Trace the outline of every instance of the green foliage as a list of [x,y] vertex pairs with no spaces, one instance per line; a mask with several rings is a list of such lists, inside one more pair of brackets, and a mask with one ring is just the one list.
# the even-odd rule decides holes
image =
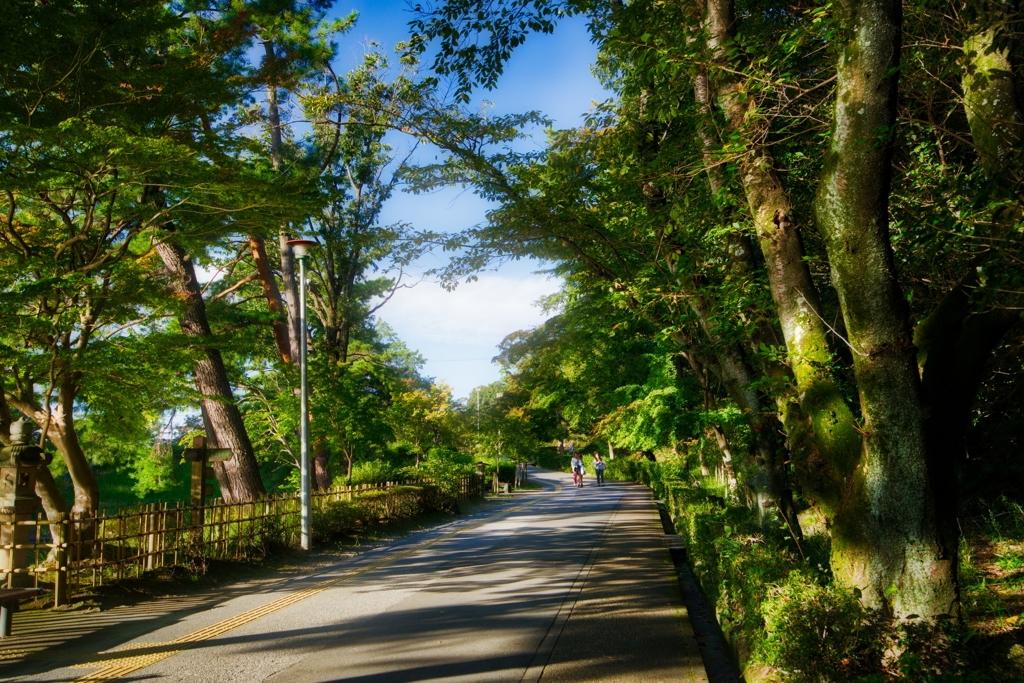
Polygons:
[[165,441],[154,444],[149,453],[139,455],[129,461],[132,467],[132,477],[135,481],[134,491],[141,499],[149,493],[165,493],[175,488],[178,483],[175,476],[174,455],[171,445]]
[[[412,52],[417,53],[424,51],[431,40],[440,40],[441,46],[434,63],[434,70],[441,75],[454,75],[458,80],[457,96],[467,103],[469,93],[477,83],[493,88],[513,50],[522,44],[531,32],[552,33],[558,19],[570,13],[573,4],[548,0],[538,0],[534,2],[517,2],[502,0],[489,4],[488,12],[479,11],[478,3],[466,0],[457,0],[439,5],[415,4],[413,9],[417,17],[410,23],[413,30]],[[488,35],[485,43],[468,39],[476,34]]]
[[423,469],[434,485],[446,495],[452,496],[458,494],[459,480],[462,476],[473,473],[472,458],[451,449],[442,447],[435,447],[430,449],[422,464]]
[[[756,651],[765,633],[762,612],[762,605],[772,587],[785,579],[789,572],[801,565],[799,558],[780,532],[766,533],[750,509],[727,504],[725,500],[701,487],[681,483],[655,474],[677,529],[688,541],[687,546],[694,571],[703,586],[709,602],[715,605],[723,632]],[[659,468],[655,465],[646,470],[656,472]]]
[[[131,458],[114,463],[96,465],[92,468],[100,490],[100,509],[113,513],[120,508],[129,508],[142,504],[161,502],[188,501],[190,496],[191,464],[182,460],[180,456],[180,449],[176,449],[170,461],[170,468],[166,468],[161,458],[158,472],[139,470],[146,465],[139,465],[152,451],[139,454],[131,453]],[[70,479],[56,461],[51,465],[59,492],[67,499],[73,499],[73,487]],[[220,497],[219,486],[214,482],[213,497]]]
[[[375,484],[397,481],[410,476],[410,472],[403,468],[396,467],[393,463],[386,460],[366,460],[354,465],[352,473],[352,485]],[[335,478],[334,485],[343,486],[347,484],[346,476],[340,475]]]
[[558,453],[556,447],[550,447],[539,448],[532,453],[530,459],[539,467],[555,471],[566,472],[570,472],[570,456],[567,454],[563,455]]
[[311,522],[314,543],[320,543],[335,540],[350,534],[358,528],[393,520],[411,518],[431,510],[434,496],[429,487],[411,486],[396,486],[386,490],[375,490],[356,495],[352,500],[326,501],[321,505],[314,507]]
[[881,673],[882,656],[886,645],[884,620],[861,606],[856,595],[834,584],[822,585],[813,577],[802,571],[792,571],[784,582],[771,591],[771,596],[762,606],[767,636],[761,645],[761,654],[767,663],[778,667],[786,673],[786,679],[799,683],[824,683],[837,680],[853,680],[861,676]]

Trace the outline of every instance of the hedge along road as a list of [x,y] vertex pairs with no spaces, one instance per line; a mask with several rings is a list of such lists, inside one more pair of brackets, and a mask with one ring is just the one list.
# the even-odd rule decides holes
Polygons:
[[469,519],[327,568],[315,575],[228,599],[211,608],[152,626],[124,624],[118,646],[73,663],[54,661],[26,676],[8,680],[69,681],[153,680],[227,683],[333,681],[361,682],[468,681],[707,681],[683,603],[656,508],[646,487],[612,482],[604,487],[568,488],[568,474],[537,473],[548,492],[524,494],[514,503],[499,503],[501,511]]

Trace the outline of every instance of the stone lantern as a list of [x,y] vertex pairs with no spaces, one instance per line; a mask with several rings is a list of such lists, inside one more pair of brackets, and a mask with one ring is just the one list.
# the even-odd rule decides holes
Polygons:
[[12,569],[24,569],[30,566],[28,548],[15,548],[11,546],[25,546],[29,544],[30,525],[16,525],[15,521],[28,521],[40,504],[40,499],[35,493],[35,483],[38,467],[42,464],[48,464],[52,456],[44,453],[43,449],[31,443],[31,425],[23,418],[10,425],[11,446],[0,449],[0,582],[11,587],[24,587],[34,585],[33,577],[29,573],[10,574]]

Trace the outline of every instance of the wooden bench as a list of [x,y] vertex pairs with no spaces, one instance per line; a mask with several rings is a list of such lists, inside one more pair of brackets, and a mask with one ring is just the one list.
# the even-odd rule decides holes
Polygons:
[[17,610],[18,601],[35,596],[43,591],[39,588],[17,588],[15,589],[0,589],[0,638],[4,638],[11,635],[13,613]]

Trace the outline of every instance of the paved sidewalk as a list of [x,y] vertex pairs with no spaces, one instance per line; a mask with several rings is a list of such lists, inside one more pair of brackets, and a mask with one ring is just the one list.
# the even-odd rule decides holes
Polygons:
[[[0,645],[0,681],[120,680],[203,681],[226,683],[329,681],[368,682],[457,681],[707,681],[690,627],[656,508],[646,487],[611,482],[607,487],[572,488],[567,474],[541,473],[535,476],[555,490],[523,494],[511,503],[493,503],[487,511],[327,568],[313,576],[235,586],[229,590],[93,614],[19,615],[14,638]],[[25,657],[19,654],[43,644],[57,631],[68,635],[62,643]]]

